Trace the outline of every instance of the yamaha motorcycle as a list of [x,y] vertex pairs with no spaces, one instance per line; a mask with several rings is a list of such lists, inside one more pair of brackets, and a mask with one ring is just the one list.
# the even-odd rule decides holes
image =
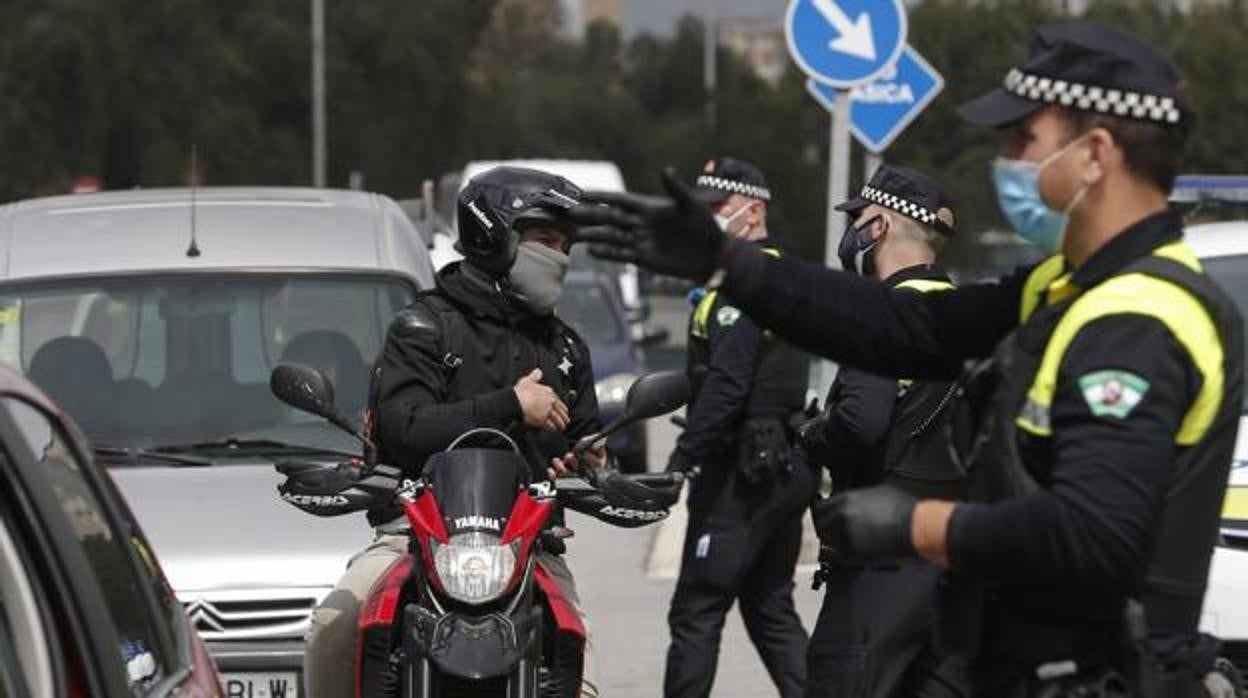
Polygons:
[[[502,431],[482,428],[469,431],[426,461],[417,479],[404,479],[400,468],[379,464],[329,466],[285,461],[276,467],[287,478],[278,488],[284,501],[317,516],[335,516],[396,505],[403,510],[410,551],[395,561],[371,590],[360,611],[356,684],[359,697],[438,698],[472,696],[524,698],[581,696],[586,632],[578,614],[539,560],[539,551],[561,549],[560,529],[546,526],[557,503],[618,526],[636,527],[665,519],[683,481],[679,473],[625,475],[609,468],[579,478],[533,481],[530,466],[512,439]],[[689,386],[682,372],[645,375],[631,386],[623,414],[600,432],[580,439],[573,450],[582,452],[626,424],[672,412],[688,400]],[[335,409],[332,383],[312,368],[284,364],[273,371],[270,382],[273,393],[286,404],[321,417],[357,437],[371,455],[372,443]],[[502,449],[481,447],[482,440],[504,445]]]

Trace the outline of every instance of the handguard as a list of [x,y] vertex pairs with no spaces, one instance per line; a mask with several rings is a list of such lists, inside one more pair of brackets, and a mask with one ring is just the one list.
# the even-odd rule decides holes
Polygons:
[[361,470],[352,463],[341,463],[335,466],[287,461],[277,464],[276,469],[287,478],[277,486],[281,498],[302,511],[321,517],[331,517],[375,508],[384,504],[399,487],[398,471],[386,466],[377,466],[365,477],[361,477]]
[[684,479],[681,473],[660,474],[657,479],[665,482],[651,486],[612,469],[591,475],[586,487],[575,487],[561,482],[557,494],[559,502],[569,509],[583,513],[615,526],[625,528],[636,528],[661,521],[669,515],[671,506],[676,503]]

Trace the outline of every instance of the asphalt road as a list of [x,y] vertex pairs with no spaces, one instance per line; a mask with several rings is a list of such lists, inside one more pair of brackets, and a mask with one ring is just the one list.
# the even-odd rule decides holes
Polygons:
[[[569,543],[569,560],[575,573],[581,598],[590,618],[595,672],[603,697],[651,697],[660,695],[668,637],[666,615],[678,566],[684,527],[684,511],[678,509],[668,521],[656,526],[628,530],[611,527],[570,512],[569,524],[577,533]],[[721,644],[719,667],[712,696],[716,698],[752,698],[777,695],[745,631],[736,608],[731,612]],[[798,566],[795,600],[808,632],[817,615],[821,594],[810,590],[811,565]],[[649,422],[651,464],[664,463],[677,431],[664,418]],[[803,558],[812,560],[813,550],[808,546]],[[807,543],[813,541],[808,526]]]

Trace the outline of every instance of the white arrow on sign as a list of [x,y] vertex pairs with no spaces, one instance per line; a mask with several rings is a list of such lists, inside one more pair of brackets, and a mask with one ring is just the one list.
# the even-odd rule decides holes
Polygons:
[[840,35],[829,43],[830,49],[869,61],[876,61],[876,52],[869,13],[861,12],[852,22],[835,0],[812,0],[814,6]]

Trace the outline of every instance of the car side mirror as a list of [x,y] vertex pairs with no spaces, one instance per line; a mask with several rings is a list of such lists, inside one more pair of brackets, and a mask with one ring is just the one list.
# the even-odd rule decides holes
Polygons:
[[624,413],[627,420],[632,421],[653,418],[673,411],[684,405],[689,400],[690,388],[688,380],[683,371],[663,371],[645,375],[636,380],[627,393]]
[[336,416],[334,387],[331,381],[314,368],[295,364],[281,364],[273,370],[270,377],[270,390],[280,401],[297,409],[331,420]]
[[689,398],[690,388],[686,375],[681,371],[665,371],[645,375],[637,379],[630,387],[625,399],[624,410],[613,421],[600,431],[582,437],[573,448],[574,452],[581,453],[630,423],[659,416],[673,411],[686,404]]

